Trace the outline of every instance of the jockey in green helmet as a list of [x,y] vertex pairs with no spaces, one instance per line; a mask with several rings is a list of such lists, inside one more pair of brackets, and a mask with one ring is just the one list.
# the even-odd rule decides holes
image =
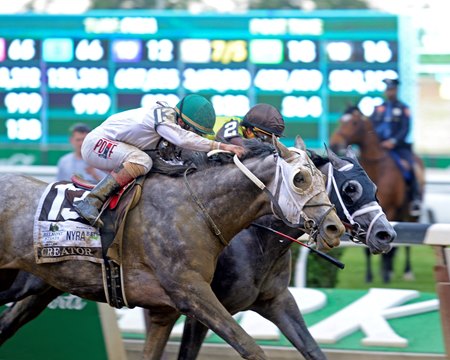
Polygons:
[[215,112],[211,103],[205,98],[199,95],[191,94],[183,98],[174,108],[158,102],[151,108],[140,108],[129,110],[112,115],[86,136],[82,146],[82,157],[92,167],[111,172],[101,180],[85,198],[74,204],[75,211],[92,225],[97,224],[103,226],[99,220],[100,210],[107,198],[139,176],[147,174],[152,166],[152,160],[145,150],[154,150],[162,138],[177,146],[191,150],[207,152],[213,149],[224,149],[240,156],[245,152],[242,147],[210,140],[200,135],[213,133],[213,128],[215,121]]

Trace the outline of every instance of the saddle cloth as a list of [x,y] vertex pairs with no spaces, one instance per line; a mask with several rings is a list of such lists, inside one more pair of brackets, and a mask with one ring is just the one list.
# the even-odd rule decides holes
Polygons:
[[105,225],[100,231],[92,226],[73,209],[73,202],[86,197],[89,191],[84,188],[76,187],[72,182],[55,182],[48,185],[39,202],[35,217],[34,228],[34,242],[35,258],[37,263],[48,263],[69,260],[86,260],[102,264],[107,252],[109,258],[121,265],[121,256],[122,238],[125,218],[130,208],[136,205],[140,197],[143,180],[140,179],[120,193],[121,201],[118,201],[118,196],[113,197],[108,208],[102,214]]
[[73,202],[79,200],[87,195],[87,191],[77,188],[70,182],[55,182],[49,184],[42,195],[37,208],[35,216],[33,235],[35,258],[37,263],[50,263],[68,260],[87,260],[98,263],[102,262],[102,255],[101,236],[99,230],[89,224],[83,219],[78,214],[72,207]]

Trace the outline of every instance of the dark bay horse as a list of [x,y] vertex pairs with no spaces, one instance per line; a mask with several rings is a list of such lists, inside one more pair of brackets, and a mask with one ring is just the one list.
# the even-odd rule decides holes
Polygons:
[[[220,255],[211,286],[217,297],[232,315],[245,310],[253,310],[274,323],[302,355],[306,360],[322,360],[326,358],[308,330],[298,307],[288,288],[291,272],[291,242],[274,233],[256,226],[251,226],[239,233],[231,244]],[[352,222],[358,224],[360,240],[368,245],[372,253],[388,252],[396,234],[375,198],[376,187],[359,164],[353,152],[348,150],[345,158],[338,158],[332,151],[328,150],[328,157],[324,158],[314,154],[310,154],[314,163],[327,177],[330,198],[335,205],[340,219],[346,223]],[[194,318],[190,317],[186,319],[178,359],[187,360],[196,358],[208,330],[206,326]],[[161,318],[150,311],[147,314],[148,335],[144,351],[144,359],[155,359],[151,354],[151,348],[162,346],[153,335],[161,325]],[[267,215],[255,221],[255,224],[266,226],[295,238],[304,234],[301,230],[288,227],[281,221],[273,216]]]
[[[416,222],[419,218],[410,216],[409,211],[409,200],[407,194],[407,184],[399,167],[390,155],[388,151],[383,148],[370,120],[356,107],[350,107],[345,114],[340,120],[339,125],[331,137],[330,141],[330,145],[333,150],[338,153],[343,149],[350,145],[357,145],[360,150],[360,162],[362,166],[378,188],[378,197],[381,205],[389,221],[399,221]],[[390,253],[382,255],[382,277],[384,282],[389,282],[391,273],[393,268],[393,258],[397,249],[394,247]],[[419,171],[416,171],[419,175],[418,179],[423,189],[424,183],[424,171],[422,162],[418,160]],[[407,253],[405,271],[405,277],[410,276],[411,267],[409,257],[409,247],[406,247]],[[368,267],[366,277],[366,281],[372,281],[372,274],[370,264],[370,258],[368,253]]]
[[[181,178],[170,178],[157,174],[145,180],[141,201],[129,214],[125,227],[123,257],[123,274],[128,305],[146,308],[166,321],[174,321],[182,313],[197,318],[214,331],[232,346],[246,359],[266,359],[264,352],[236,322],[216,298],[210,286],[218,256],[225,246],[211,230],[204,213],[196,205],[186,185]],[[245,168],[232,165],[209,167],[189,175],[186,179],[227,243],[255,219],[272,212],[271,201],[261,189],[265,188],[272,194],[278,195],[274,204],[278,203],[282,211],[276,215],[298,224],[302,218],[307,220],[317,235],[317,248],[327,249],[338,245],[344,229],[330,203],[325,191],[322,177],[303,151],[290,151],[278,142],[279,156],[275,155],[273,146],[248,141],[246,144],[250,157],[244,161]],[[35,264],[32,234],[33,230],[34,210],[47,184],[32,178],[13,175],[3,175],[0,193],[0,223],[3,231],[0,237],[0,269],[19,269],[34,274],[56,289],[95,301],[106,302],[100,265],[86,261],[71,260],[58,263]],[[160,358],[162,349],[153,349],[152,358]],[[157,336],[165,337],[165,332],[158,332]]]

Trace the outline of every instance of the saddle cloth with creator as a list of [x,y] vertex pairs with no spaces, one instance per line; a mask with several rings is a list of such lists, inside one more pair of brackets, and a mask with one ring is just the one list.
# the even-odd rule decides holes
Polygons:
[[36,211],[33,232],[36,263],[50,263],[68,260],[86,260],[97,263],[103,263],[107,252],[108,257],[121,265],[121,256],[122,238],[125,219],[128,210],[134,206],[140,197],[142,182],[134,182],[120,193],[121,201],[119,202],[114,196],[108,204],[114,204],[114,210],[111,205],[101,214],[106,226],[100,230],[91,226],[85,219],[81,218],[73,208],[73,202],[81,199],[88,194],[88,190],[77,187],[72,183],[64,181],[49,184],[41,197]]

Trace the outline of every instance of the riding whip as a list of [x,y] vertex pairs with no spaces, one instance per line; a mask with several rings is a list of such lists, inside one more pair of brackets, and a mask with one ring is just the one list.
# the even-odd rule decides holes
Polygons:
[[260,224],[254,223],[250,224],[253,226],[259,227],[272,232],[276,234],[299,244],[307,248],[312,252],[326,260],[330,262],[336,266],[341,269],[344,269],[345,265],[345,264],[336,259],[331,256],[316,249],[315,249],[308,245],[298,240],[283,233],[266,226]]

